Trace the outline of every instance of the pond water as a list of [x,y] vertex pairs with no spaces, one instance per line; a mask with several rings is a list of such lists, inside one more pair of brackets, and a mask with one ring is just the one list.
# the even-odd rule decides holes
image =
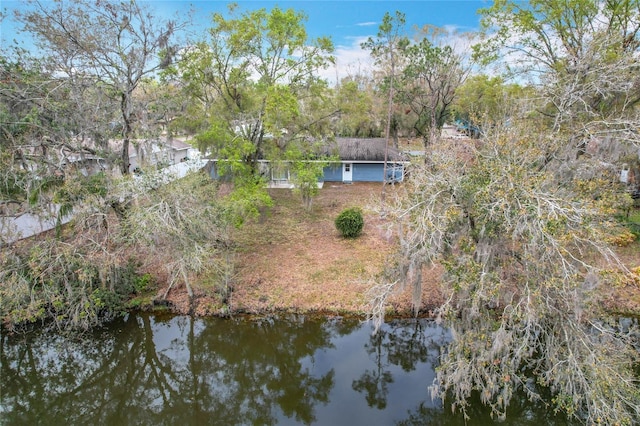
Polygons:
[[[379,334],[373,335],[371,325],[348,319],[322,319],[299,316],[280,318],[241,319],[199,319],[183,316],[158,316],[132,314],[106,328],[78,338],[68,338],[48,331],[16,336],[2,336],[0,348],[0,425],[282,425],[465,425],[465,419],[440,401],[430,399],[428,387],[432,382],[440,348],[449,337],[444,329],[427,320],[397,321],[385,325]],[[494,422],[480,404],[473,404],[468,425],[565,425],[568,421],[553,415],[552,410],[519,398],[510,408],[506,422]]]

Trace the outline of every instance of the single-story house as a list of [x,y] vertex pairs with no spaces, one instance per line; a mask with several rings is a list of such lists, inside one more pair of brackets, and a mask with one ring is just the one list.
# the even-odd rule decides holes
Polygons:
[[[399,182],[404,180],[406,166],[409,162],[407,158],[391,145],[387,146],[386,138],[336,138],[334,142],[327,146],[326,154],[337,153],[339,158],[339,163],[325,168],[323,180],[327,182]],[[386,160],[386,177],[385,174],[385,158]]]
[[[330,156],[338,156],[338,161],[324,168],[324,172],[320,182],[342,182],[346,183],[359,182],[400,182],[404,180],[406,166],[409,164],[408,158],[391,145],[387,147],[386,138],[338,138],[326,145],[323,154]],[[265,160],[259,160],[259,166],[263,175],[268,177],[270,187],[291,188],[291,172],[284,162],[274,166]],[[219,177],[216,168],[216,159],[209,166],[211,175],[214,179]],[[386,152],[386,179],[385,176],[385,150]]]
[[[129,147],[129,172],[133,173],[146,167],[154,166],[158,168],[162,168],[184,162],[199,155],[199,151],[188,143],[181,139],[163,137],[148,139],[131,139]],[[109,140],[110,149],[115,153],[120,153],[122,148],[122,139]],[[110,165],[119,169],[120,165]]]

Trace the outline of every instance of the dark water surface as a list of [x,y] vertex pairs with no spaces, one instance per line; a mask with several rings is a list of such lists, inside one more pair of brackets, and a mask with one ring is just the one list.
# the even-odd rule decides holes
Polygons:
[[[281,425],[304,424],[331,425],[465,425],[463,417],[429,396],[428,386],[432,383],[440,346],[449,339],[446,330],[426,320],[393,322],[384,326],[381,333],[373,336],[371,326],[354,320],[295,317],[260,319],[197,319],[181,316],[131,315],[107,328],[79,338],[66,338],[50,332],[40,332],[22,336],[2,336],[0,348],[0,424],[12,425]],[[522,398],[512,404],[505,422],[493,422],[486,410],[478,404],[472,407],[467,425],[563,425],[568,423],[543,406],[531,404]]]

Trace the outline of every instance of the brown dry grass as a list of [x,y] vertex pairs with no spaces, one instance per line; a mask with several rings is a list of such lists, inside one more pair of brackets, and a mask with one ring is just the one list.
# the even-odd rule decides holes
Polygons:
[[[364,315],[369,311],[369,297],[367,293],[375,278],[383,269],[385,260],[396,249],[386,222],[368,208],[380,199],[382,188],[381,183],[326,183],[314,201],[311,211],[305,210],[299,197],[287,189],[271,189],[270,193],[275,205],[257,221],[246,224],[238,230],[234,238],[237,243],[237,274],[234,280],[234,290],[229,302],[232,312],[258,314],[283,311],[308,313],[313,312]],[[338,214],[347,207],[362,207],[365,223],[362,235],[355,239],[343,239],[335,228],[334,221]],[[202,315],[226,312],[204,284],[196,288],[195,312]],[[440,301],[437,285],[439,271],[426,272],[423,298],[426,311]],[[394,296],[390,304],[390,313],[405,314],[411,311],[410,293],[409,289]],[[188,298],[182,287],[171,291],[168,298],[175,310],[189,312]],[[393,187],[387,187],[386,191],[393,191]]]
[[630,274],[620,276],[611,287],[607,289],[607,293],[604,298],[604,304],[609,311],[638,316],[640,313],[640,241],[636,241],[628,246],[617,248],[616,253],[629,270]]
[[[382,271],[386,259],[395,248],[387,224],[376,214],[367,208],[379,200],[382,189],[381,184],[370,183],[336,184],[327,183],[315,200],[311,211],[304,211],[300,199],[287,190],[270,190],[275,206],[259,223],[250,224],[241,230],[237,239],[240,247],[238,279],[232,299],[232,308],[242,311],[259,312],[278,310],[310,311],[363,314],[367,312],[369,303],[367,292],[374,281],[374,277]],[[361,207],[364,213],[365,225],[362,235],[355,239],[346,239],[341,237],[335,227],[334,220],[341,211],[349,207]],[[396,311],[408,310],[410,306],[408,295],[397,295],[393,305]],[[387,191],[394,190],[387,186]]]
[[[237,259],[237,274],[234,280],[234,290],[228,302],[231,307],[223,307],[204,280],[195,286],[195,313],[202,315],[229,313],[244,313],[261,314],[285,311],[291,312],[365,315],[369,309],[368,291],[383,268],[386,260],[396,247],[389,231],[389,225],[368,208],[380,200],[382,186],[375,183],[333,184],[327,183],[315,200],[311,211],[305,211],[299,198],[286,189],[274,189],[270,192],[275,205],[257,221],[245,224],[235,235],[238,250]],[[609,310],[627,313],[640,313],[640,283],[635,280],[624,280],[620,285],[609,289],[604,300]],[[354,206],[363,208],[365,223],[363,233],[359,238],[351,240],[342,238],[334,226],[334,219],[343,209]],[[423,272],[423,313],[443,302],[439,284],[440,269]],[[407,315],[412,311],[410,289],[405,289],[390,300],[389,313]],[[169,293],[168,301],[175,311],[183,313],[192,312],[186,292],[181,285]],[[637,242],[620,250],[621,257],[630,269],[640,267]],[[393,187],[387,187],[387,191],[393,191]],[[163,293],[165,289],[160,289],[158,295]]]

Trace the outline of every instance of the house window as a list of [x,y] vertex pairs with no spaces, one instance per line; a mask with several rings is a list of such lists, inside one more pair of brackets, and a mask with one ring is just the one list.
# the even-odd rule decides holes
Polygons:
[[345,172],[350,172],[351,170],[351,165],[350,163],[346,163],[345,166]]
[[271,169],[272,180],[275,182],[287,182],[289,179],[289,172],[287,168],[285,167],[279,166],[281,167],[275,167]]

